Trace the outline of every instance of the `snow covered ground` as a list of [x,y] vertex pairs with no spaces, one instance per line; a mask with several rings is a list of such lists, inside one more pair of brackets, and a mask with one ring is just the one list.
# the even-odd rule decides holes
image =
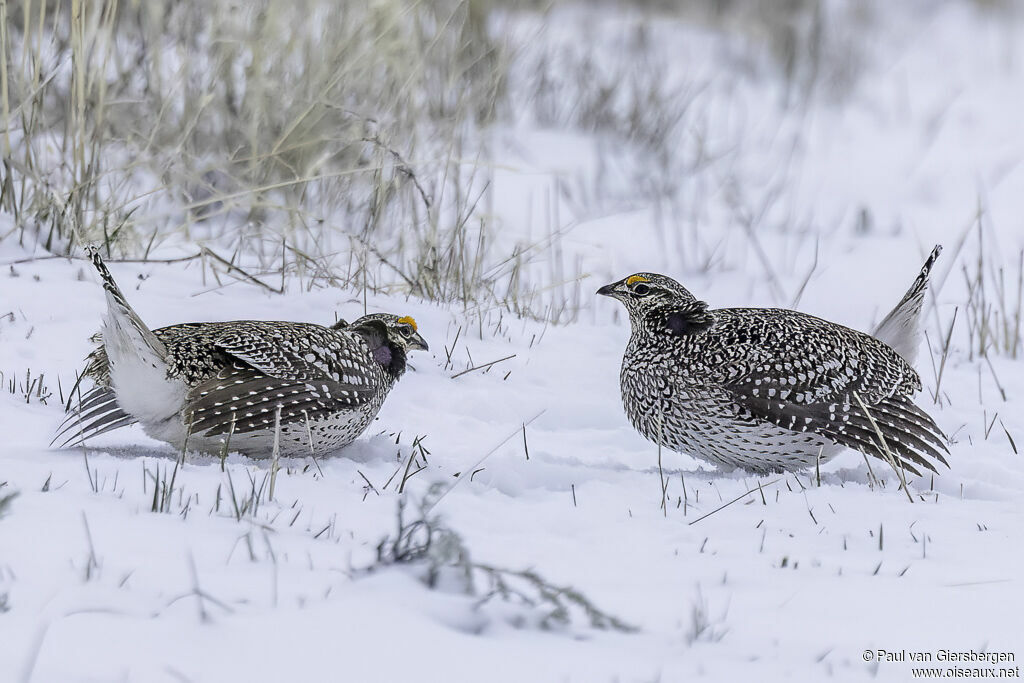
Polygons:
[[[432,352],[418,354],[365,437],[330,459],[286,461],[268,496],[269,464],[233,455],[226,461],[192,455],[176,470],[177,454],[133,427],[102,436],[86,449],[50,450],[47,443],[62,417],[58,385],[67,392],[104,310],[101,289],[85,261],[31,260],[40,249],[0,241],[0,497],[17,491],[0,525],[0,679],[21,681],[330,680],[506,681],[859,680],[911,680],[914,663],[878,661],[877,650],[932,653],[934,667],[1016,667],[1024,653],[1021,547],[1024,537],[1024,370],[1012,352],[979,357],[969,321],[979,310],[1013,329],[1024,207],[1021,25],[1006,15],[980,15],[971,3],[950,3],[926,18],[893,13],[851,93],[797,110],[778,107],[780,86],[715,80],[700,103],[706,112],[718,183],[738,182],[739,202],[718,185],[677,180],[689,195],[668,203],[599,201],[604,153],[597,137],[542,127],[528,117],[492,134],[504,160],[494,173],[490,208],[507,240],[555,227],[558,246],[529,267],[562,271],[581,306],[575,323],[558,325],[392,296],[370,296],[367,308],[415,316]],[[848,451],[815,473],[764,478],[718,473],[685,456],[658,451],[628,426],[618,396],[618,367],[629,329],[616,303],[591,296],[596,287],[640,269],[666,272],[715,306],[781,304],[866,330],[900,298],[934,243],[945,244],[927,314],[932,352],[921,351],[922,403],[951,437],[950,470],[911,482],[911,503],[881,462],[871,465],[882,486],[872,484],[862,456]],[[291,286],[282,297],[243,281],[219,287],[193,263],[110,264],[137,311],[153,327],[184,321],[253,318],[329,322],[362,314],[361,292]],[[583,610],[541,628],[548,606],[489,599],[483,578],[469,596],[449,574],[432,590],[421,581],[425,563],[378,564],[379,541],[395,532],[400,499],[408,520],[433,487],[447,492],[432,509],[480,565],[533,571],[555,586],[570,587],[632,629],[594,628]],[[673,65],[714,75],[720,38],[663,18],[650,27]],[[939,651],[1013,653],[1011,663],[941,662]],[[598,15],[596,32],[631,31],[637,18]],[[49,399],[24,395],[25,374],[43,379]],[[956,310],[957,319],[939,386],[941,347]],[[972,295],[980,255],[987,304]],[[14,227],[0,214],[0,236]]]

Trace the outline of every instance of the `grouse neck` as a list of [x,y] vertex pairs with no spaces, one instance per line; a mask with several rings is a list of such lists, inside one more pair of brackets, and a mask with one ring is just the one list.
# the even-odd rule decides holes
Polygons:
[[[710,328],[714,323],[715,319],[706,302],[694,299],[690,301],[675,303],[654,308],[647,312],[641,323],[641,327],[645,328],[647,333],[666,334],[670,336],[684,338],[699,334]],[[634,325],[634,334],[637,330]]]

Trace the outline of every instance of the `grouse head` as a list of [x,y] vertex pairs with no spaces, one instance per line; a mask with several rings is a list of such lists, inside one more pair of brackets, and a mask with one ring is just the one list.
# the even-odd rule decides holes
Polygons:
[[710,326],[713,321],[706,303],[698,300],[684,287],[672,278],[655,273],[641,272],[629,276],[621,280],[601,287],[596,293],[617,299],[626,307],[633,328],[654,326],[670,334],[681,336],[701,331]]
[[345,326],[346,331],[353,332],[363,337],[369,347],[375,361],[396,378],[405,371],[408,352],[412,350],[429,350],[428,344],[418,332],[415,320],[409,316],[401,316],[385,313],[378,313],[364,316]]

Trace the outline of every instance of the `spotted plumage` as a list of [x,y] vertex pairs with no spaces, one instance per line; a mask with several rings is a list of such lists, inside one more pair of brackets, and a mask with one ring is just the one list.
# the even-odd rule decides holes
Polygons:
[[651,441],[729,469],[740,468],[758,473],[799,470],[829,459],[846,446],[888,461],[888,452],[905,471],[918,474],[920,466],[934,471],[936,461],[945,464],[946,439],[935,423],[911,398],[922,386],[911,364],[919,342],[919,316],[930,271],[941,248],[936,247],[911,289],[871,335],[792,310],[741,308],[712,310],[673,279],[653,273],[639,273],[601,288],[598,293],[616,298],[626,306],[633,330],[622,362],[620,381],[625,412],[636,429]]
[[68,415],[57,436],[66,446],[138,421],[152,437],[171,443],[175,448],[219,453],[231,450],[258,457],[272,454],[276,439],[281,455],[320,454],[349,444],[372,422],[389,391],[405,371],[408,351],[428,348],[412,318],[386,314],[368,314],[351,323],[341,321],[330,327],[310,323],[259,321],[184,323],[150,331],[129,305],[95,250],[89,253],[102,279],[108,302],[100,346],[89,355],[83,376],[95,384],[89,393],[72,392]]

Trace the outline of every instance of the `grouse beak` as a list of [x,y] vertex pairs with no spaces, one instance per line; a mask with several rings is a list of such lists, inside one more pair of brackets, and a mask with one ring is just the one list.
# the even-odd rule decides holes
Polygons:
[[606,285],[598,289],[596,293],[599,295],[608,296],[617,299],[621,299],[621,290],[618,288],[622,281],[617,282]]
[[413,350],[419,350],[428,351],[429,347],[427,343],[418,332],[414,332],[412,337],[409,338],[409,348]]

